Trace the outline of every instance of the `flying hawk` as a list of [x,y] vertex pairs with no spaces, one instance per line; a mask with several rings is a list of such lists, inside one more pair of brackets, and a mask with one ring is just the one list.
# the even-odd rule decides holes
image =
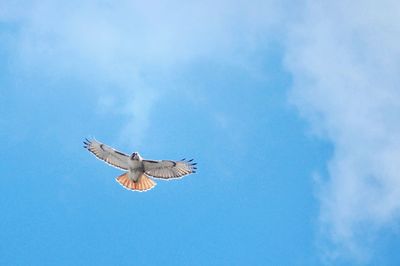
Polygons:
[[196,169],[196,163],[193,162],[193,159],[189,160],[183,159],[179,161],[163,160],[159,161],[151,160],[145,160],[140,156],[138,152],[133,152],[130,156],[95,140],[90,140],[86,139],[84,147],[92,153],[98,158],[115,167],[127,171],[116,178],[117,182],[127,189],[141,192],[149,190],[157,184],[148,176],[164,179],[174,179],[181,178],[188,174],[195,173]]

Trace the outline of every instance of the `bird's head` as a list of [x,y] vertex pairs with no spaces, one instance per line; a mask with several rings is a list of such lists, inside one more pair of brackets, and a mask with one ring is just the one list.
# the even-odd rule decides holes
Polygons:
[[141,158],[141,157],[138,152],[133,152],[131,156],[131,159],[134,160],[140,160]]

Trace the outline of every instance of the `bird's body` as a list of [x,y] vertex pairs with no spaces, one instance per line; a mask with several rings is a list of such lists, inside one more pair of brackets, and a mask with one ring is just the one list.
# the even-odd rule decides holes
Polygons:
[[121,184],[121,185],[130,190],[145,191],[152,188],[157,184],[147,176],[151,176],[157,178],[167,179],[180,178],[191,173],[195,173],[196,168],[194,163],[190,160],[173,161],[167,160],[158,161],[152,160],[144,160],[139,153],[135,152],[130,156],[124,153],[118,151],[106,145],[95,140],[91,141],[87,139],[84,143],[86,148],[98,158],[115,167],[127,171],[115,179]]
[[143,158],[135,159],[130,158],[128,165],[129,165],[128,172],[128,177],[132,180],[136,182],[140,176],[140,175],[144,173],[144,167],[142,159]]

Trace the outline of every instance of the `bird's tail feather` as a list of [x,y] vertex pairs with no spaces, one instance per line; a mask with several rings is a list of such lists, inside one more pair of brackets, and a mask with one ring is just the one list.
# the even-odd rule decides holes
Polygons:
[[129,190],[133,190],[142,192],[145,191],[152,189],[156,184],[154,181],[144,174],[141,175],[136,182],[132,180],[128,177],[128,173],[124,173],[116,178],[116,181],[125,188]]

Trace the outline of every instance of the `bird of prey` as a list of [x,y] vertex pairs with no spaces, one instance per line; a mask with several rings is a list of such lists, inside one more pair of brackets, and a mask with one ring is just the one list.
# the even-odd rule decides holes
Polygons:
[[99,142],[95,140],[90,140],[86,139],[84,147],[98,158],[115,167],[127,171],[116,178],[116,181],[128,190],[138,191],[142,192],[152,189],[156,184],[149,176],[156,178],[167,179],[165,180],[181,178],[188,174],[195,173],[197,168],[195,163],[191,160],[182,159],[181,161],[161,160],[158,161],[154,160],[145,160],[140,156],[138,152],[133,152],[130,156],[126,154],[116,150],[111,147]]

